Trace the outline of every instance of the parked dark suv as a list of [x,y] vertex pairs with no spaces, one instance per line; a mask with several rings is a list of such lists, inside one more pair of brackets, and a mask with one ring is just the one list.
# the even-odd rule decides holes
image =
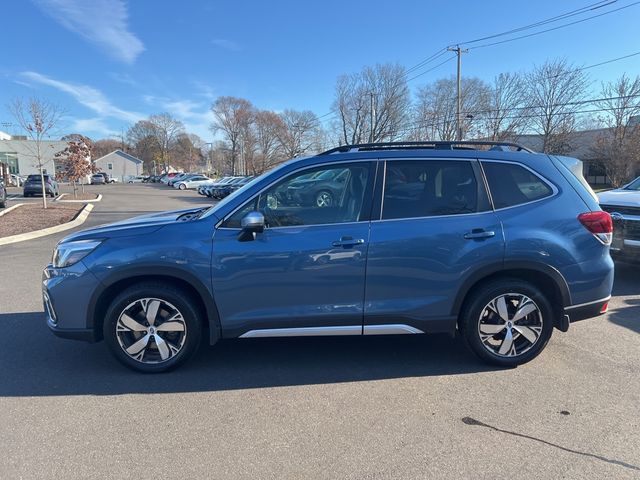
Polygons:
[[[214,206],[148,215],[75,233],[61,240],[43,274],[43,293],[47,325],[57,336],[95,341],[104,339],[115,356],[127,366],[145,372],[164,371],[191,358],[203,338],[212,345],[222,338],[449,333],[459,331],[469,347],[484,361],[510,367],[530,361],[543,350],[555,328],[566,332],[572,322],[606,313],[613,281],[613,264],[609,252],[612,235],[612,218],[599,208],[597,199],[583,179],[579,160],[533,153],[514,144],[422,142],[343,146],[312,157],[292,160],[259,177]],[[279,203],[275,195],[313,177],[333,180],[331,203],[310,201],[301,193],[297,202]]]
[[[24,197],[30,197],[36,195],[42,195],[43,193],[41,177],[39,174],[33,174],[28,176],[24,186],[23,193]],[[57,183],[51,175],[45,174],[44,177],[44,188],[47,195],[53,197],[59,195],[59,187]]]

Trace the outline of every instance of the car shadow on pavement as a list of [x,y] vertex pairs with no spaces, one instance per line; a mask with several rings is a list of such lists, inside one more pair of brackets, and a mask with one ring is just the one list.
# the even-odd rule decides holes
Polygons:
[[613,323],[629,329],[640,334],[640,278],[638,265],[616,263],[615,278],[614,282],[613,295],[625,297],[630,296],[634,296],[637,298],[627,299],[621,299],[624,308],[619,308],[610,311],[607,318]]
[[490,371],[496,369],[482,363],[464,347],[461,340],[442,335],[428,335],[380,337],[353,337],[225,340],[214,346],[203,345],[194,359],[173,372],[147,375],[134,372],[121,365],[110,355],[104,342],[93,344],[55,338],[47,329],[41,312],[0,314],[0,327],[4,333],[0,340],[0,361],[4,377],[0,385],[0,396],[99,395],[113,395],[133,393],[167,393],[211,391],[378,380],[397,378],[464,374]]

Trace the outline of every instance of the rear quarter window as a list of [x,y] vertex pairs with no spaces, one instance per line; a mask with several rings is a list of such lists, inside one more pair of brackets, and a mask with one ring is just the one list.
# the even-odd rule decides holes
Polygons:
[[553,195],[553,190],[548,184],[535,174],[529,170],[519,165],[506,163],[492,162],[481,162],[486,176],[495,208],[497,209],[509,207],[527,203],[545,198]]

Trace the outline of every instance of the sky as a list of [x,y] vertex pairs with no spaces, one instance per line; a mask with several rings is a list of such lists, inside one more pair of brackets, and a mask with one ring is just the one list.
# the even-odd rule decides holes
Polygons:
[[[43,97],[65,109],[63,133],[81,133],[96,139],[119,136],[133,123],[153,113],[168,112],[183,121],[188,131],[212,141],[210,104],[217,96],[230,95],[249,99],[257,108],[279,111],[286,109],[311,110],[329,122],[336,78],[376,63],[398,63],[410,68],[446,46],[502,32],[593,4],[596,0],[531,1],[509,0],[460,1],[342,0],[301,1],[113,0],[9,0],[3,2],[0,44],[0,130],[20,134],[6,106],[13,98]],[[594,64],[640,51],[640,3],[614,13],[540,35],[489,47],[474,49],[463,55],[462,76],[474,76],[488,81],[503,71],[526,71],[548,59],[564,57],[578,67]],[[612,80],[625,73],[634,77],[640,73],[640,55],[588,70],[596,96],[601,82]],[[412,93],[425,83],[455,74],[456,61],[450,61],[410,81]],[[638,2],[618,0],[610,6],[543,27],[548,28]],[[409,74],[408,78],[433,68],[450,53]]]

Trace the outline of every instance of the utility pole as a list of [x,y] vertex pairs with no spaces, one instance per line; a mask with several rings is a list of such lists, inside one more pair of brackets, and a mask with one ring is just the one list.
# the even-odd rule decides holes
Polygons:
[[462,141],[463,137],[461,117],[461,57],[462,53],[468,52],[468,49],[461,49],[459,45],[455,47],[448,47],[447,50],[455,52],[457,55],[457,95],[456,118],[456,136],[458,141]]
[[374,130],[375,108],[375,101],[374,99],[376,94],[373,92],[369,92],[370,98],[370,128],[369,143],[373,143],[374,141]]

